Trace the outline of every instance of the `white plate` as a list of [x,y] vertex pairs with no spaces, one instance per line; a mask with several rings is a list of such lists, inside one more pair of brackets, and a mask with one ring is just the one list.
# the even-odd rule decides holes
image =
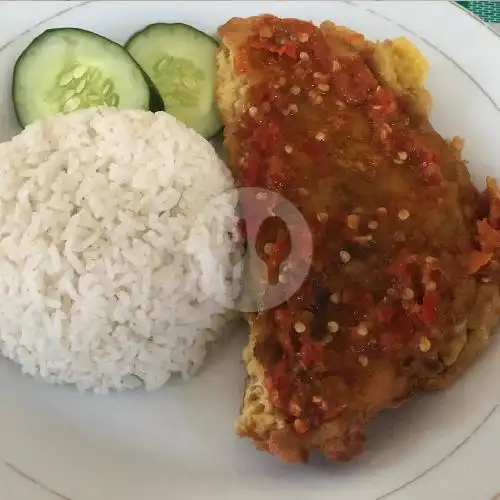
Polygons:
[[[209,361],[207,368],[188,385],[172,384],[155,393],[136,392],[106,398],[79,394],[73,388],[51,387],[21,375],[17,367],[6,361],[0,361],[0,500],[160,500],[208,499],[313,500],[403,500],[424,499],[490,500],[500,492],[500,414],[497,410],[500,390],[500,341],[495,342],[481,360],[449,391],[422,396],[400,410],[384,413],[371,428],[367,451],[359,461],[345,465],[334,465],[316,461],[308,466],[284,465],[266,454],[256,452],[250,442],[233,437],[233,423],[242,395],[244,372],[238,357],[245,335],[234,334]],[[466,138],[466,156],[476,179],[500,173],[500,38],[460,8],[446,2],[175,2],[0,2],[0,140],[6,140],[18,131],[13,114],[9,90],[13,63],[30,40],[46,28],[72,26],[87,28],[122,42],[132,33],[152,21],[182,21],[211,33],[229,17],[271,12],[300,18],[331,19],[360,31],[373,39],[405,35],[422,49],[433,68],[428,84],[434,98],[433,124],[446,136],[460,135]]]

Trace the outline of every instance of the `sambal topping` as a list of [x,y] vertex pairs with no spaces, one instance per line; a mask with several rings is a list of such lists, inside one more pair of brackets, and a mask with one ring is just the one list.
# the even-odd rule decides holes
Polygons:
[[[311,273],[297,293],[280,310],[261,313],[272,318],[265,334],[276,339],[275,363],[263,363],[267,374],[266,380],[275,405],[283,410],[297,431],[314,428],[319,407],[312,399],[329,371],[337,371],[344,385],[373,359],[382,357],[401,361],[410,355],[427,359],[440,347],[452,290],[463,277],[453,266],[440,270],[441,254],[450,254],[452,261],[463,248],[468,257],[475,248],[461,225],[450,226],[442,214],[455,211],[440,169],[447,175],[447,181],[456,182],[445,142],[437,139],[421,118],[410,120],[407,109],[391,89],[380,82],[370,69],[370,51],[344,55],[345,47],[330,47],[318,29],[307,23],[266,18],[265,24],[269,30],[259,26],[247,52],[251,69],[263,77],[249,89],[249,110],[236,129],[235,140],[245,161],[237,173],[244,185],[266,187],[283,195],[299,208],[312,233],[314,249]],[[500,252],[500,200],[499,196],[498,227],[478,223],[477,252]],[[427,264],[431,242],[433,251],[440,259]],[[295,394],[299,411],[294,415],[289,408]],[[436,211],[438,198],[443,198],[444,209]],[[422,350],[424,336],[432,346]],[[428,224],[422,214],[433,221]],[[395,169],[394,160],[402,166]]]
[[265,25],[260,28],[259,34],[261,38],[271,38],[273,34],[271,28],[267,25]]
[[394,236],[394,241],[396,241],[399,243],[404,243],[406,240],[406,236],[404,232],[402,231],[395,231]]
[[425,283],[425,290],[428,292],[432,292],[436,291],[437,287],[437,285],[435,281],[427,281],[429,282]]
[[420,318],[426,325],[431,326],[436,324],[437,316],[437,309],[439,301],[439,297],[436,292],[425,292],[422,304],[420,311]]

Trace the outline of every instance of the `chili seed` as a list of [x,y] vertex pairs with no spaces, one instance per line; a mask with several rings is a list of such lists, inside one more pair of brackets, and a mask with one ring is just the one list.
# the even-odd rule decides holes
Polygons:
[[339,252],[340,259],[341,261],[346,264],[351,261],[351,256],[348,251],[343,250]]
[[408,219],[410,216],[410,214],[408,210],[406,209],[401,209],[398,213],[398,218],[403,221]]
[[362,324],[360,324],[356,329],[356,333],[360,336],[364,337],[368,335],[368,330],[366,326]]
[[301,333],[305,332],[306,328],[305,324],[301,321],[297,321],[294,325],[294,329],[297,333]]
[[353,230],[357,229],[359,224],[360,219],[359,215],[355,214],[350,214],[347,216],[346,223],[347,227],[348,227]]
[[327,324],[328,331],[331,333],[337,333],[339,330],[339,326],[337,322],[333,321],[329,321]]
[[367,356],[362,355],[358,357],[358,362],[364,367],[365,367],[369,364],[369,360],[368,360]]
[[306,433],[308,431],[308,427],[307,423],[303,420],[299,419],[296,419],[294,422],[294,429],[295,429],[297,433],[302,434]]
[[424,353],[428,352],[431,348],[431,343],[427,336],[423,336],[420,338],[419,347],[420,351]]
[[264,253],[268,255],[271,254],[271,253],[273,249],[273,244],[268,242],[264,246]]

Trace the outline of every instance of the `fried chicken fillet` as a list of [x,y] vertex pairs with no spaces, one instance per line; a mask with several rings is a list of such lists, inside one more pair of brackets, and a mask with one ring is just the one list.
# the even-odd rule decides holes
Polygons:
[[[231,20],[219,29],[222,42],[218,58],[217,100],[225,123],[225,146],[233,173],[241,186],[261,187],[281,195],[299,208],[311,231],[314,245],[311,267],[306,280],[289,300],[277,307],[248,315],[251,339],[243,355],[249,375],[236,433],[252,438],[258,449],[269,451],[287,461],[306,461],[311,452],[319,451],[332,460],[349,460],[363,452],[366,424],[383,409],[396,407],[421,388],[446,386],[453,382],[486,344],[500,312],[497,251],[500,246],[500,196],[493,180],[481,196],[472,184],[466,167],[460,156],[460,140],[446,141],[433,129],[428,120],[429,96],[422,86],[428,65],[417,49],[404,39],[373,44],[354,32],[326,21],[320,27],[298,20],[263,16]],[[255,245],[272,245],[273,266],[285,244],[259,237]]]

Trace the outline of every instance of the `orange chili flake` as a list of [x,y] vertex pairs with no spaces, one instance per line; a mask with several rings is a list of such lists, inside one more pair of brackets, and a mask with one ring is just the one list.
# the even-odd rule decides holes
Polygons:
[[306,433],[308,431],[308,427],[307,423],[304,420],[300,419],[296,419],[294,422],[294,427],[297,433],[302,434]]
[[437,311],[438,297],[435,291],[431,293],[425,293],[423,301],[422,306],[420,310],[420,317],[425,324],[429,326],[435,324],[437,317]]
[[469,274],[474,274],[481,268],[489,263],[493,256],[493,254],[489,252],[473,251],[470,255],[468,259],[468,270]]
[[488,253],[500,248],[500,232],[492,228],[488,223],[487,219],[477,221],[478,240],[481,246],[482,251]]
[[279,55],[285,55],[292,58],[296,58],[297,57],[296,53],[297,47],[295,43],[288,41],[279,46],[269,40],[258,37],[254,37],[253,39],[249,39],[249,46],[255,49],[263,49],[273,53],[277,53]]

